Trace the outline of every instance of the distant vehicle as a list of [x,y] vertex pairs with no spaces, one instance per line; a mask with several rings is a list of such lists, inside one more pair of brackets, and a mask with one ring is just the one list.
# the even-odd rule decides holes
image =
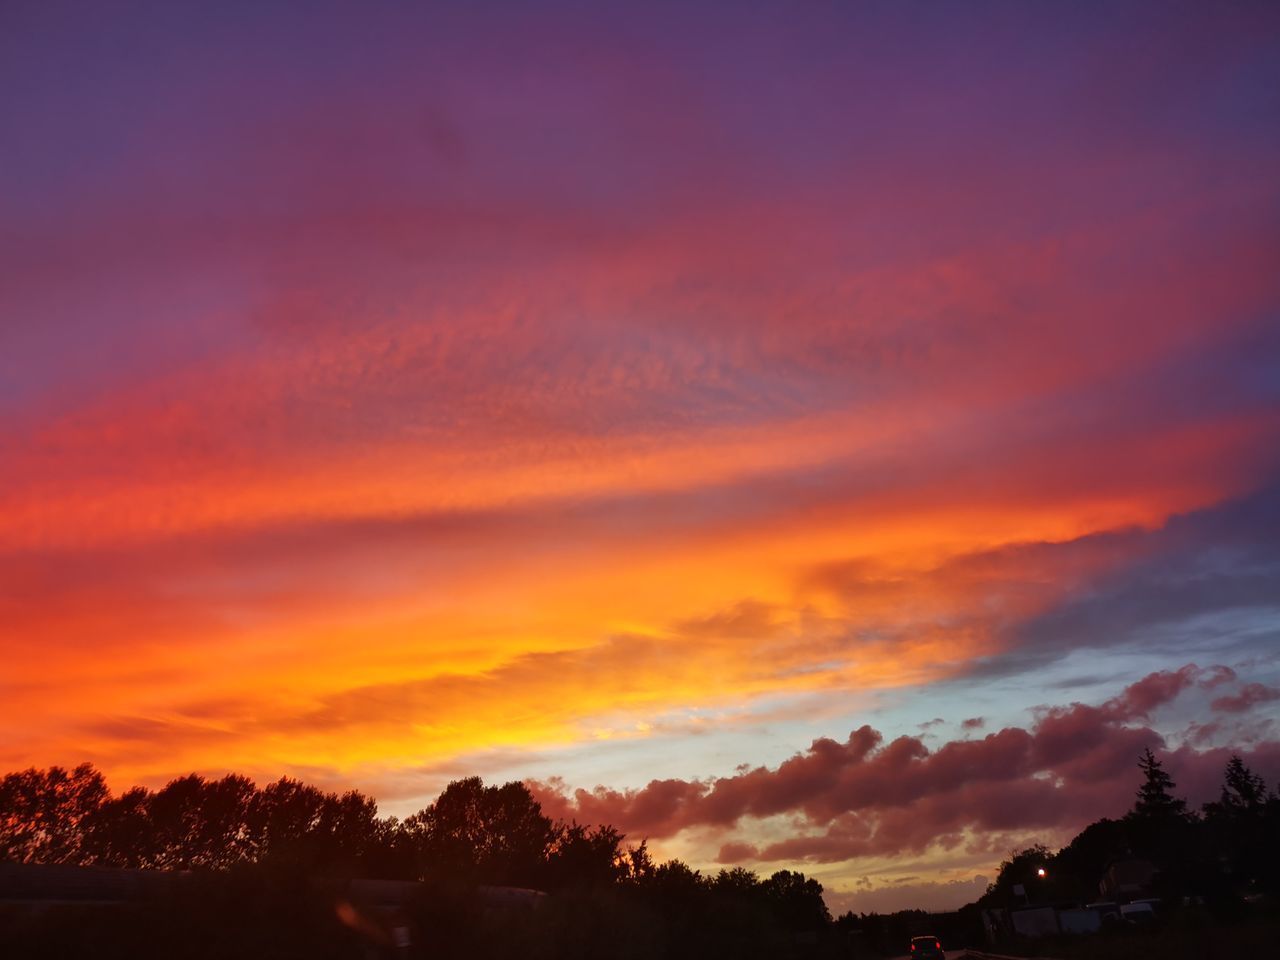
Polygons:
[[910,945],[910,955],[913,960],[945,960],[945,954],[938,939],[934,936],[920,936],[912,939]]
[[1112,924],[1116,924],[1120,923],[1122,919],[1118,903],[1112,901],[1101,901],[1097,902],[1085,904],[1084,910],[1094,910],[1098,912],[1104,926]]
[[1121,905],[1119,909],[1123,921],[1136,926],[1153,924],[1157,918],[1151,902],[1134,902]]

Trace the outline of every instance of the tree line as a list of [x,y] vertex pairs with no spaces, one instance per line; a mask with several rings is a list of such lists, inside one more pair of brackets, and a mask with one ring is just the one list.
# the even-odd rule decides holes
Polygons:
[[[287,777],[260,788],[245,776],[181,777],[156,790],[138,787],[113,796],[100,772],[86,764],[69,771],[58,767],[11,772],[0,781],[0,862],[195,872],[206,892],[198,900],[158,911],[159,917],[185,916],[187,929],[209,923],[208,944],[231,935],[224,924],[206,915],[209,903],[230,897],[237,905],[222,912],[236,914],[258,939],[281,925],[297,904],[314,900],[315,879],[364,878],[421,881],[423,893],[414,913],[421,927],[431,929],[437,956],[505,954],[495,937],[519,940],[523,954],[536,957],[540,945],[553,957],[575,942],[574,953],[627,956],[617,941],[621,930],[653,955],[681,956],[694,949],[715,951],[732,942],[739,956],[779,956],[794,948],[795,937],[825,930],[831,923],[819,881],[785,869],[764,877],[739,867],[707,875],[677,859],[657,863],[644,841],[631,845],[613,826],[552,822],[522,782],[487,785],[477,776],[454,781],[431,804],[407,818],[379,817],[375,800],[357,791],[329,792]],[[537,929],[502,933],[502,924],[477,914],[477,901],[466,892],[483,885],[533,888],[554,893],[552,906],[538,911]],[[316,955],[315,929],[332,929],[333,919],[318,907],[294,933]],[[68,950],[66,924],[43,923],[22,945],[52,936]],[[111,918],[95,915],[95,944],[131,936],[128,930],[100,931]],[[280,902],[283,889],[293,890],[290,906],[261,917],[262,904]],[[333,943],[342,943],[343,932],[331,930]]]
[[[998,876],[978,902],[979,906],[1008,906],[1025,898],[1045,902],[1100,899],[1098,882],[1112,861],[1141,858],[1158,870],[1151,882],[1152,893],[1173,903],[1191,897],[1221,912],[1236,909],[1247,899],[1280,894],[1280,797],[1235,754],[1226,762],[1219,797],[1194,811],[1176,792],[1176,784],[1157,757],[1147,750],[1139,761],[1142,779],[1130,812],[1118,819],[1104,818],[1089,825],[1056,853],[1042,844],[1014,852],[1001,865]],[[1013,896],[1014,884],[1027,891],[1022,898]]]
[[252,864],[270,864],[324,876],[356,876],[412,880],[439,872],[480,884],[550,887],[617,882],[652,869],[645,846],[623,846],[623,836],[610,826],[553,823],[521,782],[487,787],[478,776],[452,782],[433,803],[404,820],[378,816],[376,800],[358,791],[329,792],[287,777],[261,788],[239,774],[211,780],[194,774],[179,778],[156,790],[137,787],[113,797],[101,773],[87,763],[70,771],[57,767],[10,773],[0,781],[0,861],[165,870],[224,870]]
[[[1042,844],[1012,852],[982,898],[952,914],[828,914],[820,882],[786,869],[765,877],[739,867],[706,874],[676,859],[656,863],[644,841],[634,844],[612,826],[552,822],[523,783],[487,785],[477,776],[452,782],[431,805],[402,820],[378,815],[376,801],[358,791],[328,792],[287,777],[260,788],[246,777],[181,777],[156,790],[136,788],[114,796],[94,767],[31,769],[0,778],[0,862],[101,866],[190,872],[206,879],[201,897],[152,911],[138,924],[100,914],[79,923],[83,942],[130,944],[122,956],[150,956],[147,942],[130,941],[134,927],[155,930],[171,923],[182,942],[168,948],[195,957],[188,932],[200,929],[210,955],[227,955],[288,931],[298,956],[345,956],[343,933],[303,879],[368,877],[420,881],[424,892],[414,922],[431,933],[433,956],[503,956],[518,948],[527,958],[567,956],[794,956],[899,954],[912,933],[937,933],[953,944],[982,942],[981,908],[1098,900],[1098,881],[1114,860],[1145,858],[1157,868],[1153,893],[1176,905],[1191,897],[1217,920],[1237,918],[1252,898],[1280,895],[1280,797],[1235,755],[1226,764],[1219,798],[1192,811],[1157,758],[1148,752],[1139,761],[1141,780],[1133,806],[1123,817],[1093,822],[1056,853]],[[480,885],[530,887],[555,893],[537,916],[494,921],[466,891]],[[25,949],[53,937],[55,956],[74,956],[73,926],[46,916],[15,942]]]

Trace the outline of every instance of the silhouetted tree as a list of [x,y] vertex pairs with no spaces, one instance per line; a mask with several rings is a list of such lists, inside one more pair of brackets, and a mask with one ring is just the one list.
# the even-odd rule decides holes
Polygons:
[[147,798],[145,809],[153,839],[153,852],[144,865],[162,869],[225,868],[255,859],[258,846],[252,823],[252,809],[257,793],[254,784],[245,777],[232,775],[213,782],[193,774],[172,781]]
[[633,885],[643,883],[651,876],[657,867],[647,849],[647,840],[642,840],[639,845],[629,846],[624,853],[624,860],[626,872],[622,880]]
[[989,886],[978,902],[984,906],[1005,907],[1013,903],[1021,903],[1024,898],[1014,895],[1013,886],[1021,884],[1028,892],[1025,897],[1032,900],[1038,893],[1036,885],[1041,880],[1036,871],[1042,867],[1050,870],[1053,854],[1044,844],[1037,844],[1019,851],[1012,851],[1007,859],[1001,863],[995,880]]
[[803,873],[786,870],[779,870],[760,883],[760,889],[766,901],[770,902],[775,916],[785,929],[795,932],[817,930],[829,923],[831,918],[822,896],[823,888],[819,881],[806,877]]
[[678,897],[693,896],[705,890],[707,883],[701,872],[690,867],[679,859],[672,859],[656,867],[649,876],[646,887],[662,897]]
[[1075,836],[1068,845],[1060,850],[1047,865],[1056,895],[1086,901],[1094,899],[1098,893],[1098,882],[1107,868],[1113,861],[1131,856],[1130,825],[1125,821],[1104,818],[1088,826]]
[[441,870],[477,882],[502,885],[535,886],[543,879],[546,857],[555,837],[554,827],[526,786],[518,782],[486,787],[478,776],[450,783],[433,804],[406,820],[405,828],[413,846],[417,849],[423,871]]
[[1224,780],[1219,802],[1206,804],[1206,810],[1230,817],[1260,817],[1265,811],[1269,797],[1264,781],[1246,766],[1238,755],[1233,754],[1228,760],[1224,773]]
[[743,898],[753,898],[761,893],[761,881],[758,875],[754,872],[742,867],[734,867],[730,869],[722,869],[711,881],[712,888],[719,894]]
[[255,860],[258,854],[258,838],[253,830],[252,807],[258,792],[254,783],[241,775],[228,775],[218,780],[206,782],[202,791],[200,815],[197,820],[196,849],[193,853],[193,862],[201,867],[227,868]]
[[317,858],[313,839],[321,820],[324,796],[322,791],[291,778],[282,778],[261,790],[255,798],[251,814],[252,831],[257,840],[259,858],[283,868],[309,868]]
[[626,854],[621,847],[624,836],[611,826],[602,826],[594,830],[575,823],[558,827],[547,855],[547,883],[551,888],[612,886],[629,875],[629,865]]
[[1244,892],[1260,887],[1272,887],[1276,876],[1275,857],[1280,854],[1280,839],[1277,835],[1277,813],[1280,809],[1280,802],[1267,789],[1264,780],[1252,772],[1236,754],[1226,764],[1220,800],[1204,804],[1205,820],[1211,843],[1218,852],[1220,861],[1225,859],[1231,885]]
[[317,828],[318,839],[322,842],[317,845],[329,870],[348,876],[364,872],[359,868],[376,853],[383,838],[383,830],[378,820],[376,800],[352,789],[341,794],[331,793],[325,795]]
[[135,787],[114,798],[106,800],[91,817],[87,831],[87,855],[85,862],[120,868],[139,868],[150,864],[155,854],[156,840],[150,817],[151,791],[141,787]]
[[318,873],[350,876],[358,874],[365,863],[376,860],[393,861],[390,849],[395,846],[396,836],[394,830],[378,819],[376,801],[355,790],[340,794],[326,792],[292,779],[283,778],[259,792],[253,802],[249,832],[260,859],[282,868]]
[[1171,794],[1176,784],[1148,747],[1138,762],[1145,778],[1137,793],[1137,800],[1130,816],[1136,820],[1165,821],[1186,816],[1186,801]]
[[1160,871],[1157,883],[1157,892],[1170,892],[1202,881],[1214,871],[1207,862],[1211,858],[1200,842],[1202,837],[1193,827],[1194,817],[1188,813],[1186,802],[1173,794],[1176,784],[1152,752],[1147,748],[1138,762],[1144,779],[1137,792],[1135,805],[1126,817],[1134,854],[1153,861]]
[[63,768],[55,766],[45,770],[30,769],[6,775],[0,783],[0,859],[22,863],[74,864],[83,862],[87,857],[86,836],[94,815],[110,795],[101,774],[88,764],[82,764],[69,773]]

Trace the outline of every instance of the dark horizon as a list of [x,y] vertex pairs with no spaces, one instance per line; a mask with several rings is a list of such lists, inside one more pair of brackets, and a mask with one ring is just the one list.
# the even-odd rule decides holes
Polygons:
[[[1144,750],[1134,803],[1120,818],[1096,820],[1057,852],[1041,844],[1011,852],[980,898],[952,913],[932,915],[917,909],[832,916],[818,881],[784,868],[764,877],[738,866],[705,876],[677,859],[661,863],[611,825],[552,821],[525,784],[486,785],[478,776],[453,781],[429,806],[403,821],[377,817],[377,802],[352,790],[340,796],[285,778],[261,788],[234,774],[213,782],[191,774],[155,792],[136,787],[113,796],[92,766],[13,772],[0,779],[0,946],[15,950],[110,956],[128,943],[131,956],[165,955],[200,935],[210,956],[288,938],[299,957],[365,955],[504,956],[616,955],[618,938],[642,923],[650,955],[676,957],[731,953],[743,957],[865,957],[893,955],[907,939],[929,931],[925,943],[1023,951],[1044,942],[1074,958],[1159,944],[1160,955],[1182,956],[1189,935],[1193,957],[1204,958],[1274,935],[1274,900],[1280,893],[1280,795],[1235,755],[1224,766],[1218,800],[1190,808],[1158,756]],[[155,930],[157,915],[168,917],[170,929]]]

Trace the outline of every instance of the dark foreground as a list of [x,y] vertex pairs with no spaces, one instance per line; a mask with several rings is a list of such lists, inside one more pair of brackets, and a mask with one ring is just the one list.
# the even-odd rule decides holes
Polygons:
[[[517,891],[422,885],[406,897],[397,887],[365,888],[260,873],[198,876],[141,893],[128,901],[11,901],[0,903],[0,957],[114,960],[160,958],[281,958],[350,960],[479,958],[640,960],[725,957],[794,960],[859,960],[900,955],[906,943],[872,942],[833,923],[820,930],[799,931],[745,902],[644,897],[615,890],[568,892],[530,899]],[[1192,909],[1169,917],[1156,927],[1077,938],[1058,937],[979,948],[995,955],[1080,960],[1128,960],[1138,957],[1184,960],[1276,956],[1280,922],[1271,904],[1260,904],[1226,921]],[[955,940],[946,943],[950,960],[971,955]]]
[[0,957],[114,960],[157,958],[342,958],[523,958],[638,958],[673,957],[815,958],[848,956],[826,931],[798,930],[785,916],[744,899],[634,890],[565,891],[549,896],[508,888],[318,880],[254,870],[189,875],[180,882],[133,885],[117,900],[12,898],[0,904]]
[[[1070,938],[1060,937],[990,948],[1001,956],[1045,958],[1049,960],[1175,960],[1241,960],[1280,956],[1280,916],[1260,914],[1231,922],[1219,923],[1202,916],[1194,915],[1173,919],[1156,929],[1120,931],[1100,936]],[[956,954],[948,952],[948,960],[955,960]]]

